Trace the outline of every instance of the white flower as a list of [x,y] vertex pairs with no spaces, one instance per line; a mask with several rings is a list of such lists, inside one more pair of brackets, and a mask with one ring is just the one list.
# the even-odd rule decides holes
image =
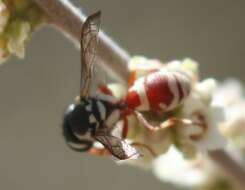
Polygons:
[[178,71],[183,73],[190,77],[191,81],[197,81],[199,72],[198,63],[194,61],[191,59],[187,58],[183,60],[176,60],[165,63],[163,63],[159,60],[155,59],[147,59],[146,57],[140,56],[135,56],[130,60],[129,64],[129,68],[131,72],[134,76],[137,79],[150,73],[161,69],[166,69],[174,71]]
[[191,80],[192,82],[196,82],[198,80],[199,74],[199,70],[198,63],[193,60],[189,58],[185,58],[184,60],[177,60],[171,61],[167,63],[166,64],[166,68],[169,70],[178,71],[183,73],[188,76]]
[[227,107],[239,104],[240,102],[245,101],[244,92],[244,90],[242,84],[238,81],[234,79],[228,79],[221,83],[220,83],[216,91],[215,92],[214,100],[215,100],[216,105],[220,105],[226,107]]
[[160,69],[163,65],[164,64],[159,61],[160,60],[154,59],[148,59],[142,56],[135,56],[132,58],[131,59],[129,63],[129,67],[130,71],[135,71],[140,72],[152,70],[156,69]]
[[9,37],[9,41],[7,45],[7,47],[10,53],[17,55],[20,58],[24,58],[25,50],[25,46],[26,42],[30,35],[31,31],[31,27],[29,23],[24,21],[16,20],[15,22],[11,23],[12,25],[11,24],[12,29],[10,34]]
[[8,21],[9,17],[9,10],[8,10],[6,5],[2,2],[0,0],[0,33],[2,33],[4,31]]
[[224,148],[225,144],[225,138],[221,134],[219,130],[219,126],[223,120],[223,111],[222,107],[216,106],[214,101],[212,100],[213,94],[216,84],[215,80],[211,79],[207,79],[202,82],[198,83],[194,88],[189,98],[185,101],[181,111],[179,117],[191,120],[195,124],[181,124],[176,127],[177,135],[177,141],[179,141],[181,148],[185,147],[186,145],[190,146],[191,145],[195,147],[197,151],[207,152],[208,151],[220,149]]
[[11,55],[15,55],[20,58],[24,58],[25,47],[27,40],[30,39],[31,35],[40,24],[44,22],[43,18],[43,14],[35,2],[28,0],[0,0],[0,63],[2,63],[8,59]]
[[232,141],[230,142],[233,143],[240,148],[244,149],[245,151],[245,99],[243,86],[237,81],[233,79],[229,79],[224,82],[224,83],[220,85],[216,92],[215,97],[215,101],[217,105],[221,105],[224,107],[225,113],[225,120],[222,125],[222,131],[225,136]]
[[190,187],[199,185],[205,182],[207,178],[207,173],[204,172],[204,166],[201,160],[198,160],[192,161],[184,159],[184,158],[181,152],[177,150],[174,146],[171,146],[167,153],[162,155],[155,159],[153,163],[152,170],[155,175],[161,180],[179,185],[186,186]]

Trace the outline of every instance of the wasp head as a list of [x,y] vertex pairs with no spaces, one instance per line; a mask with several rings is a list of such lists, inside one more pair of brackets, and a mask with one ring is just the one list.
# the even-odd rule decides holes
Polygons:
[[90,124],[88,119],[90,114],[88,111],[85,106],[87,106],[82,102],[78,103],[80,104],[71,104],[68,108],[65,114],[65,119],[67,123],[73,132],[78,135],[81,136],[81,135],[85,135],[89,129]]

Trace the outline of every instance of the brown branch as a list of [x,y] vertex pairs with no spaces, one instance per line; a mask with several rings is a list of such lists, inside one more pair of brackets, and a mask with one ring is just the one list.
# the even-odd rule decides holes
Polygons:
[[226,176],[231,179],[235,186],[238,190],[244,190],[245,188],[245,171],[242,165],[238,164],[229,154],[222,150],[218,150],[210,152],[209,151],[209,156],[216,164],[218,166],[222,169],[225,175]]
[[[78,9],[67,0],[34,0],[41,8],[45,12],[48,19],[50,23],[59,29],[62,30],[65,35],[69,36],[72,40],[76,42],[76,43],[80,41],[81,32],[81,28],[85,20],[86,16]],[[130,58],[129,54],[108,37],[104,32],[100,32],[99,36],[99,40],[98,57],[102,62],[102,66],[108,71],[112,71],[108,73],[114,78],[122,82],[127,81],[129,74],[127,64]]]

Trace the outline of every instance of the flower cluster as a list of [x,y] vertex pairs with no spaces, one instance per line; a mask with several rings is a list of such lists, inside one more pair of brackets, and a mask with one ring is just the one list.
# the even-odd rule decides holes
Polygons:
[[4,62],[11,54],[15,55],[20,58],[23,58],[25,53],[25,45],[32,33],[42,21],[42,13],[33,1],[29,0],[0,0],[0,63]]
[[[144,155],[141,159],[125,161],[125,163],[137,165],[143,168],[151,169],[159,178],[182,185],[204,187],[205,182],[210,181],[209,185],[221,185],[224,178],[220,173],[214,171],[214,167],[205,156],[207,152],[225,148],[227,144],[227,138],[237,145],[241,148],[245,148],[245,129],[244,131],[245,115],[244,111],[245,101],[241,86],[238,82],[229,80],[223,84],[218,82],[212,78],[201,80],[199,78],[199,72],[198,63],[190,59],[185,59],[181,61],[173,61],[166,63],[162,63],[158,60],[144,58],[146,57],[137,56],[132,58],[129,64],[129,68],[132,74],[129,82],[129,86],[134,81],[153,72],[164,68],[171,71],[180,72],[184,74],[190,78],[191,86],[191,92],[187,99],[178,107],[160,118],[155,116],[153,112],[143,112],[144,117],[153,125],[157,125],[170,117],[178,118],[181,122],[176,122],[173,126],[156,131],[152,131],[145,127],[133,116],[129,116],[129,131],[127,139],[132,142],[139,142],[152,148],[156,153],[154,157],[146,149],[141,149]],[[117,98],[123,98],[127,91],[127,87],[117,84],[110,84],[109,87]],[[214,184],[214,175],[216,180],[220,182],[219,184]],[[226,185],[230,186],[228,181]]]
[[216,92],[215,96],[215,100],[216,104],[220,106],[220,105],[224,107],[225,121],[223,122],[221,130],[225,137],[229,140],[229,144],[230,146],[234,146],[240,149],[245,156],[245,100],[245,96],[243,87],[241,83],[234,79],[227,79],[224,83],[220,84]]
[[195,187],[195,189],[200,190],[216,190],[220,189],[233,190],[234,188],[233,184],[227,178],[224,173],[219,170],[220,169],[204,155],[200,154],[194,159],[190,160],[184,158],[183,154],[177,149],[173,146],[171,146],[167,153],[162,155],[155,159],[152,165],[152,169],[157,178],[166,182],[174,183],[178,186],[191,188]]
[[[178,122],[173,126],[165,129],[161,129],[157,132],[153,132],[139,124],[132,115],[130,119],[130,129],[128,137],[130,140],[145,143],[154,149],[158,156],[166,152],[171,145],[175,145],[187,158],[195,157],[196,153],[201,151],[206,152],[211,150],[222,149],[225,145],[225,138],[220,134],[219,129],[220,123],[223,123],[223,109],[212,101],[218,83],[213,79],[207,79],[199,82],[198,69],[198,64],[190,59],[185,59],[182,61],[174,61],[164,64],[157,60],[146,59],[146,58],[137,56],[132,59],[129,64],[129,68],[133,74],[134,81],[150,73],[163,68],[171,71],[180,72],[188,76],[192,80],[190,80],[192,88],[189,97],[178,107],[169,113],[163,114],[160,119],[155,117],[154,113],[150,112],[145,112],[143,113],[149,122],[157,125],[168,117],[169,118],[173,117],[184,121],[182,122]],[[119,86],[113,84],[112,91],[118,95]],[[125,89],[121,96],[122,98],[125,93]]]

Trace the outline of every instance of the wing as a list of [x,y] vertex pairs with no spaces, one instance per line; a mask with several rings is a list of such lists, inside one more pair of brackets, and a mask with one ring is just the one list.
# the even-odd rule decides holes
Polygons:
[[99,26],[100,22],[101,12],[99,11],[89,16],[84,23],[81,32],[81,40],[80,44],[81,48],[81,71],[80,92],[80,98],[83,97],[87,97],[89,94],[92,77],[94,68],[93,66],[95,61],[96,56],[96,52],[98,41]]
[[125,141],[119,138],[103,132],[98,132],[95,136],[94,138],[105,146],[111,154],[120,160],[132,159],[136,159],[140,157],[141,155],[134,147],[130,145]]

